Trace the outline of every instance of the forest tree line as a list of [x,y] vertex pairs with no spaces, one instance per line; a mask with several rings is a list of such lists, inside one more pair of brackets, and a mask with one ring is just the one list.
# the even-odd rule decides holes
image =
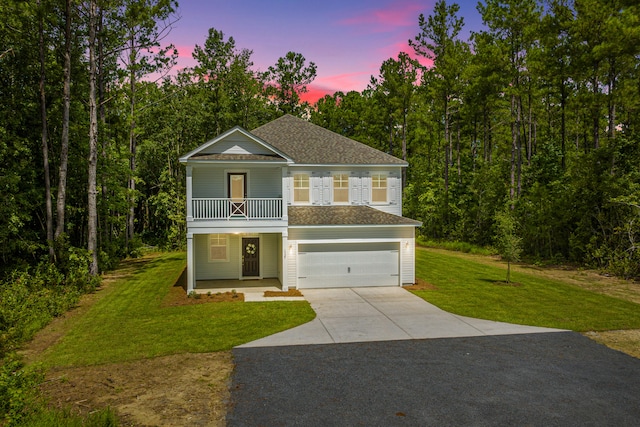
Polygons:
[[185,246],[185,171],[177,158],[236,124],[250,130],[285,114],[293,114],[407,160],[404,214],[424,222],[419,232],[425,239],[461,241],[484,246],[495,244],[497,215],[511,216],[527,256],[540,261],[573,262],[629,277],[640,276],[640,10],[633,0],[486,0],[478,4],[484,27],[463,40],[464,21],[456,4],[438,1],[430,15],[416,16],[415,36],[409,42],[412,51],[385,60],[365,91],[329,94],[311,106],[300,99],[316,76],[317,66],[298,52],[287,52],[265,71],[254,67],[251,49],[237,46],[233,37],[213,28],[194,49],[195,67],[172,71],[178,52],[164,41],[173,26],[179,25],[178,3],[172,0],[8,0],[0,5],[0,249],[3,272],[56,264],[64,274],[85,261],[89,277],[114,266],[119,259],[138,252],[142,244],[172,249]]

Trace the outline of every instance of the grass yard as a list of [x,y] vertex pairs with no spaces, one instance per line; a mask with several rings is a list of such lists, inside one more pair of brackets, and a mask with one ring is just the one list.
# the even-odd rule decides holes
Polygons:
[[253,303],[223,302],[162,308],[161,303],[184,269],[185,253],[167,253],[139,265],[133,273],[110,284],[104,295],[82,315],[75,318],[71,327],[56,345],[44,352],[40,360],[47,366],[79,366],[121,362],[181,353],[204,353],[228,350],[235,346],[308,322],[314,318],[315,314],[307,302],[275,302]]
[[528,274],[517,268],[512,271],[512,285],[505,285],[506,264],[483,257],[478,257],[419,247],[416,254],[416,275],[438,289],[413,291],[417,295],[447,311],[465,316],[512,323],[566,329],[582,332],[630,329],[640,329],[640,304],[598,293],[561,281],[535,274]]

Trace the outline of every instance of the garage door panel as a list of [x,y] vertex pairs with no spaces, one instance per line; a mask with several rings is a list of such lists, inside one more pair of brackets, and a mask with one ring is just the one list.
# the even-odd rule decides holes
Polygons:
[[399,255],[396,244],[386,242],[363,245],[359,244],[312,244],[300,245],[298,273],[299,288],[346,287],[371,286],[388,286],[399,285]]

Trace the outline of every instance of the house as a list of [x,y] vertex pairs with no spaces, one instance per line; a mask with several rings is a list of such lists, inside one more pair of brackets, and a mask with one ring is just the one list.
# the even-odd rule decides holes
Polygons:
[[250,132],[238,126],[209,141],[179,159],[186,166],[187,212],[187,291],[198,290],[198,282],[220,279],[240,280],[278,278],[283,290],[311,288],[372,286],[396,286],[415,283],[415,228],[422,223],[402,216],[402,171],[407,162],[293,116],[285,115]]

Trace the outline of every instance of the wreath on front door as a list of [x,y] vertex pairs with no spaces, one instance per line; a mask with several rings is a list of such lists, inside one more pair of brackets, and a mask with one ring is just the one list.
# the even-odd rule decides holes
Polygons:
[[255,244],[251,243],[250,243],[246,245],[245,251],[246,253],[250,255],[251,255],[255,254],[257,249]]

